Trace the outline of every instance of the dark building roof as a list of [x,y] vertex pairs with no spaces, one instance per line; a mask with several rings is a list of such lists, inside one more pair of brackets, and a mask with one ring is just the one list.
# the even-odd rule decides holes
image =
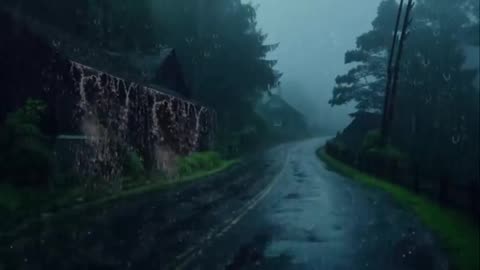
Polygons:
[[295,109],[280,96],[278,95],[272,95],[268,101],[264,104],[262,106],[262,110],[269,113],[273,113],[274,115],[278,113],[279,115],[288,114],[292,115],[301,119],[304,119],[304,115]]
[[98,58],[94,58],[92,66],[100,70],[104,70],[115,75],[150,86],[153,88],[162,89],[166,88],[180,94],[185,97],[190,97],[190,93],[186,85],[182,69],[174,49],[165,47],[160,49],[157,53],[153,54],[127,53],[120,53],[108,52],[102,57]]
[[170,94],[190,97],[190,93],[185,81],[183,71],[173,48],[161,47],[156,52],[143,53],[132,51],[109,51],[101,48],[96,45],[77,38],[69,34],[62,32],[55,28],[41,23],[30,18],[16,18],[16,20],[23,19],[32,31],[38,35],[43,37],[56,51],[66,58],[85,65],[127,80],[136,82],[150,87],[156,89],[160,89]]
[[257,110],[260,116],[269,122],[273,122],[274,123],[278,121],[286,122],[289,128],[295,128],[299,130],[306,130],[307,126],[304,115],[298,111],[285,101],[281,96],[277,95],[272,95],[267,102],[258,106]]

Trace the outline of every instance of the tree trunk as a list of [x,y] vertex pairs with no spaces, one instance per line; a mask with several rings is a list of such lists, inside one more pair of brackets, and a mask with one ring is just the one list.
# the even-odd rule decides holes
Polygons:
[[395,53],[396,46],[398,38],[398,30],[401,16],[403,8],[403,4],[404,0],[401,0],[397,15],[393,38],[389,58],[387,69],[387,81],[385,89],[384,107],[383,108],[381,132],[381,142],[384,146],[387,142],[387,134],[388,112],[390,105],[390,93],[392,77],[392,71],[393,57]]
[[406,13],[404,19],[401,36],[399,44],[399,50],[398,48],[397,58],[395,62],[395,66],[391,91],[390,96],[389,108],[388,112],[387,117],[386,135],[388,136],[392,124],[394,113],[396,93],[397,91],[398,81],[402,56],[405,42],[408,36],[408,28],[411,23],[410,15],[413,8],[414,4],[413,0],[409,0],[407,6]]
[[[387,144],[390,136],[390,131],[392,124],[394,112],[394,107],[398,80],[402,55],[405,41],[408,35],[408,28],[411,23],[410,15],[413,8],[415,4],[414,4],[413,0],[408,0],[400,39],[395,61],[393,63],[389,63],[389,67],[388,68],[390,72],[387,81],[387,88],[385,100],[385,105],[382,119],[381,136],[381,142],[383,145]],[[390,57],[390,61],[394,61],[392,55],[395,54],[395,46],[397,35],[395,32],[394,39],[394,45],[392,45],[392,51]],[[397,15],[398,21],[401,16],[401,12],[403,8],[403,1],[401,1],[401,5],[399,8],[399,14]],[[394,67],[393,74],[391,74],[392,65]],[[399,31],[397,27],[396,32]]]

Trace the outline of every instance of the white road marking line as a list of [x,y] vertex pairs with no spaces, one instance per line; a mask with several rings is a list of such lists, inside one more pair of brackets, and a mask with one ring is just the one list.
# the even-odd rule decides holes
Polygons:
[[[281,171],[277,174],[271,184],[265,189],[251,200],[249,202],[246,206],[241,209],[240,213],[237,217],[233,219],[229,219],[226,223],[225,227],[217,232],[219,233],[212,232],[202,239],[199,244],[190,248],[186,251],[180,255],[176,256],[177,260],[186,259],[179,265],[175,267],[167,267],[167,269],[172,269],[180,270],[185,268],[195,257],[195,255],[201,252],[201,246],[211,239],[220,237],[227,232],[243,218],[247,214],[258,205],[258,203],[264,199],[268,195],[284,173],[288,165],[290,158],[290,154],[288,151],[285,159],[284,164]],[[215,237],[212,237],[212,234],[215,234]]]

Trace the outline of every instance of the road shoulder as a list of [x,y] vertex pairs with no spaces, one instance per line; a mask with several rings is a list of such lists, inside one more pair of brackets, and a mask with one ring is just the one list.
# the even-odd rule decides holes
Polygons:
[[474,270],[479,269],[479,228],[477,224],[466,216],[459,213],[455,210],[443,207],[428,199],[414,193],[402,187],[382,179],[369,175],[335,159],[327,154],[323,148],[317,149],[317,156],[331,169],[350,178],[372,187],[380,189],[388,193],[394,199],[403,206],[410,210],[418,216],[425,226],[432,230],[440,239],[444,247],[448,252],[457,268],[463,270]]

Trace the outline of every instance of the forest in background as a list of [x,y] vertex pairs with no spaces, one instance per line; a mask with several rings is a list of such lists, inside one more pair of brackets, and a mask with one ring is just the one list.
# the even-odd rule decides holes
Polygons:
[[[220,151],[232,155],[255,148],[271,139],[266,123],[255,114],[255,107],[262,96],[278,85],[281,74],[275,70],[276,61],[267,58],[268,53],[274,50],[278,44],[266,44],[266,35],[257,28],[255,7],[239,0],[187,1],[165,0],[106,0],[73,0],[68,2],[57,0],[3,0],[5,6],[14,13],[48,25],[84,44],[74,49],[81,51],[85,45],[104,51],[145,56],[143,66],[155,68],[149,57],[154,58],[163,47],[175,48],[184,72],[191,99],[209,105],[217,111],[219,122],[217,144]],[[478,70],[466,67],[466,48],[479,46],[478,1],[470,0],[455,2],[444,0],[421,0],[416,3],[411,30],[401,64],[398,94],[392,132],[391,144],[394,156],[407,156],[413,167],[428,178],[437,178],[444,174],[467,186],[478,179],[479,139],[479,87]],[[388,57],[398,4],[395,0],[385,0],[379,6],[377,16],[372,23],[373,29],[357,38],[357,48],[345,53],[345,63],[354,66],[348,73],[337,77],[330,105],[337,106],[354,102],[359,112],[380,114],[383,105]],[[375,135],[373,131],[362,139],[361,151],[367,152]],[[345,150],[347,158],[358,164],[361,153]]]
[[[432,186],[439,186],[440,193],[454,193],[454,190],[448,191],[449,187],[461,186],[473,193],[478,192],[479,178],[479,75],[477,67],[467,67],[467,57],[479,57],[467,55],[468,48],[474,47],[478,52],[479,42],[479,2],[475,0],[461,1],[437,0],[418,0],[413,11],[413,19],[403,52],[398,83],[398,93],[395,101],[395,109],[389,145],[382,149],[378,146],[379,130],[372,130],[359,139],[357,145],[345,145],[344,138],[358,135],[345,132],[337,137],[330,145],[335,153],[348,163],[378,172],[382,170],[392,170],[394,174],[401,175],[402,170],[408,170],[417,177],[433,181]],[[354,64],[347,74],[338,76],[330,104],[336,106],[354,102],[358,111],[355,117],[360,118],[368,115],[377,121],[379,129],[384,100],[387,72],[387,65],[399,2],[392,0],[384,0],[379,6],[377,16],[372,23],[373,29],[357,38],[357,47],[345,54],[345,64]]]
[[[150,170],[138,149],[131,149],[119,156],[123,163],[122,174],[119,178],[120,191],[109,187],[105,190],[93,191],[87,188],[101,181],[66,172],[59,172],[59,163],[54,150],[58,134],[50,134],[46,128],[45,115],[49,108],[45,101],[29,99],[22,106],[10,111],[0,123],[0,169],[2,173],[0,181],[0,212],[14,222],[25,214],[34,214],[42,207],[53,210],[78,203],[79,196],[82,202],[99,199],[104,196],[121,196],[139,188],[162,188],[170,183],[165,179],[182,181],[202,177],[226,169],[235,164],[238,157],[285,139],[271,130],[267,122],[256,113],[258,103],[270,90],[278,85],[281,74],[275,68],[276,61],[267,58],[267,54],[277,48],[278,44],[266,44],[267,36],[257,28],[255,7],[238,0],[199,0],[195,1],[159,0],[1,0],[1,10],[20,23],[8,31],[23,33],[33,32],[54,49],[62,48],[59,55],[81,62],[96,57],[96,53],[113,55],[134,56],[144,70],[153,71],[157,69],[159,54],[166,48],[173,48],[180,63],[188,90],[185,98],[214,109],[217,116],[215,149],[202,149],[203,153],[194,153],[185,157],[177,157],[175,174],[166,176],[167,172]],[[76,183],[73,187],[65,183]]]
[[[16,13],[52,27],[63,33],[84,42],[85,46],[126,55],[130,54],[143,55],[145,60],[142,66],[154,68],[154,58],[163,47],[174,48],[181,64],[190,94],[190,98],[213,108],[217,111],[219,123],[218,144],[222,151],[239,153],[254,148],[267,141],[268,131],[266,125],[257,115],[254,110],[259,99],[271,89],[278,85],[281,74],[273,68],[277,61],[267,59],[267,54],[276,48],[278,44],[266,44],[266,35],[257,28],[255,8],[250,4],[246,4],[239,0],[189,1],[163,0],[159,1],[145,0],[126,0],[116,1],[85,0],[62,1],[40,0],[30,1],[2,0],[8,8]],[[83,50],[81,46],[74,50]],[[229,145],[233,142],[237,145]]]

